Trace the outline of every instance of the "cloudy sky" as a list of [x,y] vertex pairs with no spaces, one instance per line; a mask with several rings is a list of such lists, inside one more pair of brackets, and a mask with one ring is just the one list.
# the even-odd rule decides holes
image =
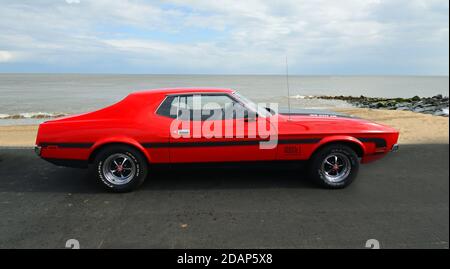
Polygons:
[[188,74],[279,74],[285,71],[285,55],[288,56],[291,73],[316,75],[329,74],[449,75],[449,0],[295,0],[277,1],[239,0],[230,1],[220,0],[211,1],[181,0],[158,1],[126,0],[0,0],[0,72],[66,72],[89,73],[165,73]]

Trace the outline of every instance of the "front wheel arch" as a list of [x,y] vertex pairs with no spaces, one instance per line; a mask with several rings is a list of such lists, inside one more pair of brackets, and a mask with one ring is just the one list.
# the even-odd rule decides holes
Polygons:
[[311,154],[310,158],[316,154],[316,153],[321,151],[322,149],[331,145],[344,145],[349,147],[356,153],[359,158],[362,158],[364,155],[364,149],[361,145],[356,142],[349,140],[331,140],[331,141],[323,143],[316,148],[314,150]]

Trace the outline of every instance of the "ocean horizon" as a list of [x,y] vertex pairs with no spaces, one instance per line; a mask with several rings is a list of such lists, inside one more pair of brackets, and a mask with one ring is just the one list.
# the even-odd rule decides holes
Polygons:
[[[25,124],[34,124],[43,120],[38,117],[65,114],[72,114],[92,111],[114,103],[122,99],[131,92],[150,89],[173,87],[208,87],[233,88],[256,102],[272,102],[279,103],[280,108],[287,105],[287,84],[286,75],[215,75],[211,74],[199,75],[190,75],[182,74],[178,75],[120,74],[69,74],[21,73],[0,73],[0,125]],[[322,95],[335,96],[341,95],[394,98],[399,97],[409,98],[414,96],[429,97],[439,94],[449,96],[449,76],[394,76],[362,75],[352,76],[316,75],[310,76],[288,75],[292,107],[300,108],[325,109],[340,107],[351,107],[347,102],[336,100],[302,99],[303,96],[318,96]]]

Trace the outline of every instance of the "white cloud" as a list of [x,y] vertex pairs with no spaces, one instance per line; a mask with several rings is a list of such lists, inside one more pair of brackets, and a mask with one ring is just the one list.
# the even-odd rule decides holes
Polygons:
[[[410,57],[416,58],[408,70],[399,64],[397,73],[414,72],[448,73],[448,61],[442,65],[442,58],[448,58],[448,2],[444,0],[370,0],[366,1],[354,0],[335,1],[331,0],[237,1],[224,1],[171,0],[162,2],[138,0],[68,0],[59,3],[51,0],[40,0],[24,2],[0,1],[0,50],[19,52],[33,63],[45,63],[72,66],[79,64],[88,64],[94,68],[98,62],[114,65],[119,72],[127,72],[127,68],[134,70],[146,70],[146,66],[163,66],[165,72],[184,66],[191,72],[277,73],[283,70],[284,55],[288,53],[293,72],[342,72],[346,70],[361,70],[367,73],[379,72],[387,65],[391,71],[400,62],[410,61]],[[411,55],[400,57],[398,52]]]
[[67,4],[80,4],[80,0],[65,0]]
[[13,60],[14,58],[14,57],[13,53],[12,53],[8,51],[4,51],[0,50],[0,63],[5,62],[9,62]]

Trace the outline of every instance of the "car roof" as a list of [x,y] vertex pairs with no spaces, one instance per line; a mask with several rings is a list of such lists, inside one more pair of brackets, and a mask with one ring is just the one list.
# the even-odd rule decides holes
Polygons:
[[188,88],[162,88],[146,90],[138,91],[131,93],[133,95],[143,95],[164,94],[178,94],[197,93],[210,93],[208,92],[219,93],[221,92],[226,93],[230,93],[234,92],[234,90],[227,88],[211,88],[192,87]]

